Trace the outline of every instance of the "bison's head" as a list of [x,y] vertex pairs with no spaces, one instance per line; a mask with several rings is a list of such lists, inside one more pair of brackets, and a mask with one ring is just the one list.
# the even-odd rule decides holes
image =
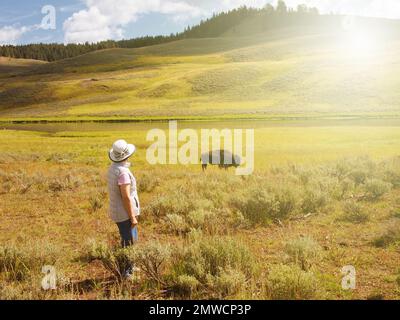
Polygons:
[[238,167],[242,164],[242,160],[240,156],[236,155],[234,155],[233,158],[233,163],[235,167]]

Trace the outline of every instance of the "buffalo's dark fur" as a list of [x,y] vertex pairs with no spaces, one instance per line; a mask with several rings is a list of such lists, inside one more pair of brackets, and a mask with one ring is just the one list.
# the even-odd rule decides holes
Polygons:
[[[220,169],[221,168],[227,169],[230,167],[239,167],[241,164],[241,158],[238,156],[233,154],[229,151],[225,150],[213,150],[215,151],[211,151],[208,153],[203,153],[200,160],[202,165],[202,169],[204,172],[207,168],[208,164],[213,165],[218,165]],[[214,154],[214,158],[213,160],[213,156]]]

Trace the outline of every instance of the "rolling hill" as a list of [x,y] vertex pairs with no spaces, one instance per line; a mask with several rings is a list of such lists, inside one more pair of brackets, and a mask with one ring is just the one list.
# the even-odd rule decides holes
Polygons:
[[188,118],[205,117],[333,116],[396,116],[400,114],[400,95],[399,91],[400,51],[399,22],[373,19],[361,19],[357,29],[345,30],[332,24],[308,26],[293,26],[256,33],[249,32],[255,22],[246,21],[221,37],[211,38],[185,39],[155,46],[131,49],[107,49],[64,60],[48,63],[8,60],[0,63],[0,119],[30,118],[127,117],[135,119],[141,118],[180,117]]

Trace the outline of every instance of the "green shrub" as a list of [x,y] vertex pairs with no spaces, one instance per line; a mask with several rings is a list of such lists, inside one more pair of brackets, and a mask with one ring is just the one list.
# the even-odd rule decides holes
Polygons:
[[348,222],[357,223],[364,223],[369,220],[369,215],[361,205],[354,201],[348,201],[344,203],[343,208],[344,213],[339,217],[339,220]]
[[[176,191],[168,194],[163,194],[159,196],[151,202],[151,205],[147,208],[151,213],[158,217],[166,216],[168,214],[172,214],[187,215],[190,211],[194,209],[193,199],[190,199],[188,195],[187,197],[180,192]],[[179,201],[176,200],[179,199]]]
[[169,245],[161,244],[160,242],[152,241],[143,244],[139,243],[139,244],[131,247],[129,253],[130,259],[136,266],[140,268],[142,272],[146,275],[148,279],[153,281],[159,284],[166,285],[166,281],[163,274],[164,268],[169,262],[171,255],[171,250]]
[[160,179],[155,177],[149,173],[144,173],[138,177],[137,180],[137,187],[139,192],[152,192],[160,183]]
[[55,265],[57,260],[58,252],[55,248],[49,245],[40,243],[33,245],[25,246],[7,245],[0,246],[0,272],[5,274],[8,279],[12,281],[22,281],[27,279],[32,276],[32,274],[41,274],[41,268],[46,265]]
[[314,239],[307,237],[301,237],[287,242],[285,247],[285,251],[288,256],[290,261],[294,263],[299,265],[302,269],[307,271],[313,264],[321,255],[322,250],[320,246]]
[[379,179],[369,179],[364,183],[365,193],[366,197],[371,200],[376,200],[382,197],[383,195],[391,190],[392,186],[391,184],[383,181]]
[[[198,199],[195,198],[191,200],[193,201],[193,206],[194,210],[198,210],[211,211],[215,209],[213,201],[210,200],[206,198],[202,198]],[[223,205],[225,204],[224,202]]]
[[[197,280],[196,290],[200,291],[204,294],[201,298],[222,298],[237,293],[241,290],[257,271],[257,265],[251,252],[241,243],[229,238],[210,238],[206,239],[197,237],[196,241],[177,249],[172,260],[172,279],[175,279],[173,287],[180,288],[181,276],[185,276],[185,280],[190,278],[193,283],[193,278]],[[174,293],[179,295],[179,292]]]
[[384,180],[392,184],[394,188],[400,188],[400,157],[396,157],[394,158],[389,160],[385,162],[384,163],[384,168],[383,170],[384,172],[383,177],[384,175]]
[[199,279],[205,280],[205,275],[210,274],[214,276],[218,275],[221,270],[229,267],[244,271],[249,276],[254,270],[254,259],[248,248],[241,243],[229,238],[224,239],[222,242],[220,238],[211,238],[209,239],[203,239],[200,241],[189,246],[187,250],[184,250],[183,255],[185,257],[182,262],[182,266],[184,270],[189,271],[189,274],[195,275]]
[[68,164],[74,161],[75,158],[77,158],[77,155],[72,153],[67,153],[63,154],[57,153],[53,153],[55,154],[51,154],[47,157],[46,161],[51,162],[53,162],[57,164]]
[[297,168],[296,173],[300,181],[304,186],[308,184],[310,181],[310,180],[314,173],[310,170],[309,170],[302,168]]
[[274,194],[275,200],[277,203],[277,208],[278,210],[273,214],[274,218],[283,219],[283,218],[287,218],[296,208],[297,202],[297,198],[295,193],[294,190],[288,187],[283,187],[285,188],[280,188],[275,190]]
[[20,281],[26,279],[30,272],[29,263],[30,258],[23,252],[15,247],[0,247],[0,272],[5,272],[8,278],[12,280]]
[[306,272],[296,265],[276,265],[271,268],[267,280],[267,289],[269,298],[276,300],[297,300],[316,299],[318,282],[317,280],[312,272]]
[[240,197],[236,196],[233,200],[235,208],[236,207],[243,213],[244,217],[254,224],[267,224],[271,219],[271,213],[278,211],[278,205],[272,195],[264,190],[259,189],[255,189],[250,192],[248,197]]
[[243,291],[247,283],[246,276],[242,271],[228,268],[228,269],[222,271],[216,276],[208,275],[207,280],[208,290],[210,290],[215,297],[219,299],[223,299],[227,297],[233,297]]
[[328,201],[328,195],[319,188],[314,188],[312,189],[308,188],[305,192],[303,197],[302,204],[302,208],[303,212],[308,213],[314,213],[316,212],[327,205]]
[[185,233],[189,231],[189,226],[186,222],[184,217],[180,215],[176,214],[168,214],[165,219],[167,227],[170,231],[179,235]]
[[48,191],[53,192],[60,192],[68,190],[74,190],[76,189],[83,184],[83,183],[82,179],[78,176],[73,174],[67,174],[66,176],[62,177],[57,177],[51,178],[48,182]]
[[175,281],[173,288],[174,293],[178,296],[186,298],[191,298],[197,291],[200,285],[199,281],[193,276],[192,276],[184,274],[183,275],[179,275]]
[[238,211],[234,211],[232,214],[231,219],[232,228],[233,228],[237,229],[247,225],[246,221],[247,222],[245,218],[242,213],[243,212]]
[[380,247],[382,248],[400,242],[400,222],[395,222],[397,223],[392,224],[389,226],[387,228],[380,236],[376,238],[373,242],[376,247]]
[[206,210],[201,209],[199,210],[195,210],[190,212],[188,216],[188,221],[191,227],[194,228],[203,228],[204,224],[205,224],[206,220],[210,214],[205,211]]
[[107,270],[113,275],[118,282],[123,282],[125,277],[126,272],[128,271],[131,266],[131,261],[129,255],[129,250],[125,248],[110,248],[107,244],[103,242],[91,241],[89,249],[88,254],[90,260],[99,260],[105,268]]
[[355,183],[350,179],[349,178],[345,178],[336,186],[335,191],[335,198],[338,200],[343,200],[349,193],[353,192],[355,187]]
[[352,169],[352,165],[346,160],[344,159],[339,161],[338,161],[332,169],[332,174],[336,177],[340,179],[341,179],[345,178]]
[[364,183],[365,183],[366,180],[368,176],[368,174],[365,170],[359,169],[354,169],[349,175],[349,177],[353,180],[356,185],[360,185]]
[[385,172],[385,180],[389,182],[395,188],[400,188],[400,172],[398,171],[393,170],[389,170]]
[[24,170],[17,170],[19,171],[9,173],[5,172],[0,172],[0,180],[2,183],[2,193],[16,192],[22,194],[24,194],[35,189],[39,189],[43,187],[46,183],[46,178],[39,174],[30,175]]
[[273,219],[283,219],[288,217],[291,213],[295,211],[297,203],[297,197],[293,190],[289,188],[277,188],[274,190],[267,191],[258,187],[250,191],[247,197],[235,197],[233,200],[233,206],[240,210],[243,214],[244,217],[254,224],[268,224]]
[[6,285],[6,283],[0,283],[0,300],[10,301],[15,300],[29,299],[25,296],[20,287],[17,287],[13,285]]
[[95,195],[91,195],[89,198],[89,200],[90,208],[92,212],[95,212],[99,210],[103,207],[104,203],[104,200],[101,195],[97,194]]

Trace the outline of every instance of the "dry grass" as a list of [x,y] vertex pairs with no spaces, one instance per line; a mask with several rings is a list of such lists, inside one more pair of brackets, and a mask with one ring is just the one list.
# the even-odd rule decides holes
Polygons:
[[[290,270],[273,263],[295,263],[307,271],[313,265],[313,272],[330,274],[342,242],[348,242],[346,251],[359,259],[368,259],[381,254],[377,252],[358,253],[352,249],[354,241],[350,229],[342,234],[343,240],[327,245],[323,235],[336,228],[328,222],[334,223],[336,217],[329,214],[331,210],[314,211],[312,222],[307,228],[308,232],[322,241],[327,252],[321,257],[321,247],[313,240],[308,238],[290,239],[293,233],[302,232],[303,222],[293,222],[304,216],[301,203],[305,194],[298,194],[299,201],[294,204],[293,212],[280,217],[279,222],[284,225],[290,224],[292,230],[286,234],[273,219],[267,228],[254,227],[252,216],[240,212],[235,205],[230,207],[229,189],[238,191],[249,185],[257,185],[262,189],[261,181],[267,176],[260,175],[252,181],[245,181],[221,172],[215,172],[218,176],[219,184],[215,186],[221,199],[214,199],[205,193],[198,194],[197,186],[208,182],[209,176],[190,174],[191,184],[181,183],[179,188],[183,194],[190,195],[189,208],[174,200],[175,195],[168,192],[168,184],[161,183],[153,192],[142,194],[145,203],[141,230],[144,245],[133,249],[133,260],[140,265],[145,278],[136,282],[120,284],[127,255],[123,251],[107,249],[108,245],[117,246],[116,231],[106,217],[105,200],[97,188],[86,189],[61,177],[57,187],[53,186],[55,177],[44,178],[38,181],[28,175],[18,178],[12,177],[12,188],[1,196],[12,201],[6,207],[2,206],[2,224],[7,232],[15,232],[15,236],[25,233],[35,242],[41,239],[53,243],[64,250],[56,256],[68,270],[68,277],[74,279],[75,286],[84,281],[92,281],[98,285],[75,291],[77,296],[102,298],[151,297],[152,288],[157,288],[159,297],[224,298],[228,297],[273,298],[299,298],[304,299],[324,296],[327,292],[322,281],[315,290],[315,277],[308,273],[302,273],[294,267]],[[7,282],[8,289],[22,285],[28,290],[33,290],[30,274],[40,278],[40,267],[45,261],[30,253],[22,254],[19,250],[26,250],[28,244],[24,240],[15,247],[4,246],[1,256],[1,273]],[[275,265],[271,274],[265,278],[268,283],[265,295],[254,295],[256,291],[263,292],[261,287],[257,289],[255,273],[246,274],[250,269],[246,266],[239,270],[231,269],[237,267],[236,260],[249,261],[255,258],[258,269],[263,269],[266,263]],[[235,258],[229,254],[241,252],[235,247],[230,248],[229,242],[221,239],[228,234],[239,236],[247,253],[243,258]],[[389,230],[374,242],[383,246],[396,245],[396,233]],[[103,239],[109,243],[85,253],[84,244],[88,238]],[[164,200],[169,202],[168,209],[153,211],[152,206],[165,189]],[[381,258],[390,270],[391,261],[399,254],[394,251],[386,251]],[[357,240],[361,246],[372,248],[373,234]],[[385,209],[374,217],[374,224],[385,224]],[[28,228],[17,229],[12,222],[16,217],[21,222],[30,221]],[[168,180],[179,186],[179,181],[172,170],[167,172]],[[289,259],[280,259],[279,243],[285,246]],[[159,274],[160,261],[152,260],[164,257],[168,260],[163,268],[165,273]],[[173,257],[167,251],[165,256],[160,250],[167,250],[168,243],[175,243]],[[359,232],[368,234],[372,225],[366,220]],[[35,200],[39,195],[43,201],[53,201],[51,208],[44,204],[35,204]],[[367,204],[381,211],[382,202],[372,202],[366,198]],[[283,179],[281,174],[266,173],[269,180]],[[262,206],[250,208],[269,217],[269,213]],[[267,251],[258,251],[264,242],[264,233],[267,240]],[[18,203],[21,196],[32,205],[28,206]],[[154,237],[161,238],[158,247],[151,244]],[[101,278],[95,279],[90,271],[93,267]],[[301,179],[289,173],[287,179],[295,181]],[[10,176],[2,176],[3,187],[9,180]],[[34,181],[28,190],[23,181]],[[339,288],[330,297],[341,296]],[[384,284],[381,288],[383,294],[388,295]],[[77,176],[84,180],[82,168]],[[88,255],[92,258],[87,260],[78,257]],[[336,199],[330,199],[332,206],[336,206]],[[376,266],[372,264],[367,266],[372,271]],[[291,290],[289,284],[293,282],[297,283]],[[9,216],[12,203],[14,214]],[[257,243],[250,239],[257,235]],[[78,232],[84,225],[85,233]],[[193,241],[192,245],[187,246],[186,241]],[[69,294],[68,290],[57,295]],[[360,289],[359,293],[361,298],[364,291]],[[204,198],[204,203],[195,199]],[[236,183],[229,185],[232,178]],[[95,265],[98,260],[103,266]],[[45,211],[36,211],[46,207]],[[384,193],[386,197],[392,193]]]
[[[203,174],[200,167],[167,166],[160,168],[148,167],[139,151],[133,169],[138,180],[143,214],[140,220],[140,243],[129,252],[118,250],[118,230],[108,218],[105,173],[107,162],[100,150],[107,150],[107,141],[113,138],[96,133],[61,133],[49,136],[14,131],[14,137],[7,139],[26,151],[22,157],[9,153],[2,155],[0,163],[0,188],[1,298],[35,299],[82,298],[87,299],[170,298],[307,299],[313,298],[330,299],[366,298],[377,291],[387,299],[399,299],[398,288],[395,279],[398,275],[398,231],[387,228],[397,220],[399,188],[398,181],[399,157],[391,157],[381,160],[365,157],[325,161],[309,164],[276,165],[268,169],[257,169],[251,177],[240,177],[213,167]],[[55,264],[62,277],[55,293],[40,290],[41,267],[43,263]],[[341,289],[341,267],[350,264],[357,268],[357,290],[350,292]],[[136,262],[142,271],[131,281],[125,281],[122,276],[126,260]],[[53,258],[48,261],[44,242],[55,248]],[[30,251],[33,243],[39,246],[39,253]],[[87,246],[89,240],[98,244],[91,248]]]

